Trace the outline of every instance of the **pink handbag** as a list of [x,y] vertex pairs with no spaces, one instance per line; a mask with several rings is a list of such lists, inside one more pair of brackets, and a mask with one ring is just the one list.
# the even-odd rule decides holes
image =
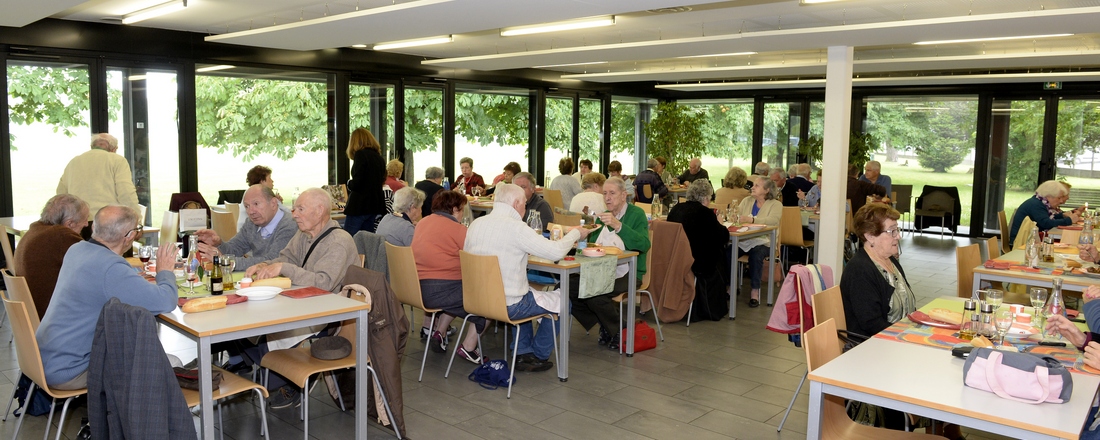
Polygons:
[[1071,374],[1057,359],[1047,356],[1040,356],[1027,353],[1004,352],[987,348],[977,348],[970,353],[964,365],[964,382],[966,386],[994,393],[1003,398],[1031,404],[1045,403],[1064,403],[1070,400],[1073,386]]

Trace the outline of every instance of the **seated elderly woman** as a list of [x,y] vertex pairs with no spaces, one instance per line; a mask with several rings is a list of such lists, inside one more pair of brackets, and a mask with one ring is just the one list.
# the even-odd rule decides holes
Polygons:
[[859,209],[853,216],[853,233],[858,236],[861,246],[845,268],[840,284],[848,330],[866,336],[872,336],[905,317],[916,309],[916,300],[897,258],[900,232],[897,220],[900,216],[899,212],[884,204],[870,203]]
[[[429,349],[440,353],[447,352],[446,330],[455,317],[464,317],[468,314],[463,308],[462,283],[459,253],[464,247],[467,229],[459,221],[467,201],[466,196],[454,191],[442,191],[432,201],[433,213],[420,221],[413,236],[411,245],[416,262],[423,300],[426,307],[442,309],[444,313],[437,316],[429,341]],[[459,356],[475,364],[481,364],[481,355],[478,346],[478,335],[484,331],[486,320],[480,317],[471,317],[470,321],[476,326],[477,332],[469,332],[456,351]]]
[[410,187],[406,187],[394,193],[394,200],[393,213],[385,215],[377,226],[376,233],[383,236],[391,244],[398,246],[411,246],[416,223],[420,221],[422,212],[421,208],[426,197],[423,191]]
[[572,175],[574,167],[574,163],[572,159],[568,157],[564,157],[559,162],[558,168],[561,174],[553,179],[549,185],[549,189],[561,191],[562,198],[564,207],[570,207],[574,196],[582,192],[581,183]]
[[[692,181],[685,195],[687,201],[674,206],[668,216],[667,221],[681,223],[688,239],[694,261],[692,265],[692,271],[700,281],[706,280],[707,304],[725,306],[728,298],[725,286],[728,285],[729,263],[727,258],[726,245],[729,241],[729,230],[719,222],[715,213],[709,206],[712,191],[710,182],[703,179]],[[729,310],[716,309],[708,306],[709,313],[706,319],[719,319]],[[693,313],[698,314],[704,311],[696,307]]]
[[587,212],[594,215],[602,212],[606,210],[603,193],[603,185],[606,179],[603,175],[597,172],[594,172],[583,175],[582,182],[583,192],[573,197],[572,201],[568,206],[568,210],[572,212],[585,212],[583,208],[588,207]]
[[[722,188],[717,189],[715,196],[716,201],[739,201],[750,195],[749,190],[745,189],[747,177],[746,172],[739,167],[732,167],[727,173],[722,181]],[[724,209],[725,207],[719,207]]]
[[[738,207],[741,223],[751,223],[778,226],[781,219],[782,205],[776,198],[778,191],[775,182],[765,176],[757,176],[755,180],[749,197],[742,199]],[[747,304],[752,308],[759,307],[760,288],[762,280],[764,261],[772,252],[770,248],[770,240],[765,237],[760,236],[739,241],[738,256],[748,255],[750,276],[751,294]]]
[[[40,319],[44,316],[54,291],[65,254],[72,245],[82,241],[80,231],[88,225],[89,205],[77,196],[66,194],[60,194],[49,199],[43,209],[39,220],[31,223],[28,230],[22,237],[15,251],[13,264],[15,273],[25,278]],[[7,239],[6,234],[0,234],[0,239]]]
[[[1046,231],[1059,226],[1071,225],[1079,220],[1079,215],[1083,208],[1079,208],[1069,212],[1064,212],[1059,208],[1069,197],[1070,189],[1060,182],[1053,180],[1049,180],[1039,185],[1034,196],[1024,201],[1015,212],[1012,219],[1008,242],[1015,243],[1025,216],[1035,222],[1040,231]],[[1026,235],[1030,231],[1023,231]]]
[[400,178],[404,170],[404,166],[402,162],[396,159],[393,159],[386,163],[386,174],[387,176],[384,184],[389,186],[391,190],[395,192],[407,186]]

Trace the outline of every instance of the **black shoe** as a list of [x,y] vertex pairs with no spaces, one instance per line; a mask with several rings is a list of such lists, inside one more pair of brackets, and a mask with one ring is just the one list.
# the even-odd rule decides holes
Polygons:
[[516,371],[531,372],[539,372],[548,370],[553,367],[553,363],[548,360],[541,360],[531,354],[524,354],[517,358],[515,369]]
[[606,329],[601,326],[599,330],[599,334],[598,345],[606,345],[612,340],[612,336]]
[[221,366],[221,368],[233,374],[238,374],[238,375],[242,372],[251,373],[252,367],[244,362],[243,361],[235,364],[231,364],[227,363]]
[[273,409],[278,409],[290,407],[298,407],[301,403],[301,393],[291,385],[286,385],[272,392],[270,397],[268,399],[268,408]]
[[612,337],[611,338],[607,345],[608,349],[612,350],[613,351],[619,351],[620,349],[620,335],[616,335]]
[[751,308],[756,308],[760,306],[760,303],[758,299],[750,299],[748,302],[748,306]]

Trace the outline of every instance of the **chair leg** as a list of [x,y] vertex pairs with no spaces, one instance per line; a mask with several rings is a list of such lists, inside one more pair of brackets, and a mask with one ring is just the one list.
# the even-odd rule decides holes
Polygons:
[[[18,438],[21,427],[23,421],[26,417],[25,411],[24,409],[24,414],[20,416],[17,422],[14,433],[12,439],[17,440]],[[32,382],[28,390],[26,401],[30,402],[34,395],[36,388],[36,384]]]
[[[456,343],[461,344],[462,338],[464,332],[467,327],[469,317],[474,315],[469,314],[463,319],[463,324],[460,329],[457,335]],[[453,364],[454,359],[457,353],[457,345],[452,352],[452,354],[444,377],[447,378],[449,377],[449,373]]]
[[[52,425],[52,420],[56,404],[56,399],[51,398],[51,403],[50,410],[46,425],[45,430],[43,437],[43,440],[48,440],[48,436],[50,429]],[[30,401],[28,398],[28,402]]]
[[[12,404],[16,399],[15,394],[17,390],[17,386],[13,388],[12,393],[6,410],[2,419],[2,421],[7,421],[8,416],[11,412],[11,408]],[[21,376],[21,372],[17,368],[16,376],[19,377]]]
[[[658,332],[658,333],[662,342],[664,341],[663,335],[663,331],[661,329],[661,325],[657,316],[656,311],[655,304],[652,293],[647,291],[643,291],[639,293],[647,296],[651,304],[651,310],[655,311],[653,313]],[[690,315],[690,310],[691,306],[689,306],[689,317]]]
[[220,400],[215,400],[214,403],[217,409],[218,422],[219,434],[219,439],[224,440],[224,427],[222,405]]
[[372,378],[382,401],[385,409],[398,440],[402,440],[402,436],[395,424],[395,420],[387,398],[386,398],[384,390],[378,378],[376,371],[368,364],[366,371]]
[[304,440],[309,440],[308,429],[309,416],[308,409],[308,400],[309,379],[307,376],[305,383],[305,385],[302,390],[301,401],[301,418],[303,422]]
[[427,343],[424,348],[424,351],[422,360],[422,364],[418,381],[422,381],[423,372],[426,363],[426,359],[427,353],[431,344],[431,339],[434,331],[434,327],[436,316],[438,312],[433,312],[431,318],[431,322],[428,327],[429,329],[429,337]]
[[798,397],[800,391],[808,376],[808,372],[803,375],[803,376],[798,386],[794,392],[792,396],[791,400],[788,406],[780,423],[777,428],[777,432],[781,431],[797,397]]
[[[691,315],[693,308],[693,303],[689,305],[689,309],[688,314],[686,318],[686,327],[690,327],[691,319]],[[662,337],[662,342],[663,340],[663,335]]]
[[[337,397],[340,408],[342,412],[346,412],[346,408],[344,403],[342,399],[342,394],[337,391]],[[329,371],[330,375],[337,390],[339,390],[339,387],[336,375],[335,376],[335,371]]]
[[[516,359],[518,350],[519,328],[521,326],[515,325],[517,326],[513,326],[516,330],[515,339],[514,344],[515,344],[514,348],[512,352],[512,361],[510,367],[509,385],[508,386],[507,398],[510,399],[512,384],[514,381],[514,375],[516,364]],[[507,350],[506,351],[505,356],[507,356]]]
[[63,406],[61,416],[59,420],[58,427],[58,431],[55,440],[61,440],[61,435],[64,427],[65,421],[65,417],[70,404],[73,401],[74,397],[70,397],[65,400]]

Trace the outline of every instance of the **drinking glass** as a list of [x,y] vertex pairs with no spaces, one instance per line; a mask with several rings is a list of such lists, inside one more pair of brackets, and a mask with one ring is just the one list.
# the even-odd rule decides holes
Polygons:
[[195,293],[193,289],[195,282],[199,280],[198,272],[200,264],[201,264],[198,258],[185,262],[184,269],[189,288],[188,294],[193,294]]
[[1047,290],[1044,288],[1036,287],[1032,287],[1029,292],[1030,300],[1034,310],[1033,316],[1039,316],[1041,308],[1044,306],[1047,298]]
[[986,292],[986,303],[991,305],[995,311],[999,308],[1002,303],[1004,296],[1004,292],[1000,290],[996,289],[987,289]]
[[481,195],[482,190],[481,187],[474,187],[472,190],[472,195],[476,197],[480,197]]
[[1081,245],[1092,245],[1094,242],[1094,238],[1092,233],[1083,233],[1079,235],[1078,244]]
[[1005,310],[1000,310],[995,312],[994,319],[994,324],[1001,342],[1001,345],[1004,345],[1004,340],[1007,333],[1015,319],[1015,314],[1010,308]]

